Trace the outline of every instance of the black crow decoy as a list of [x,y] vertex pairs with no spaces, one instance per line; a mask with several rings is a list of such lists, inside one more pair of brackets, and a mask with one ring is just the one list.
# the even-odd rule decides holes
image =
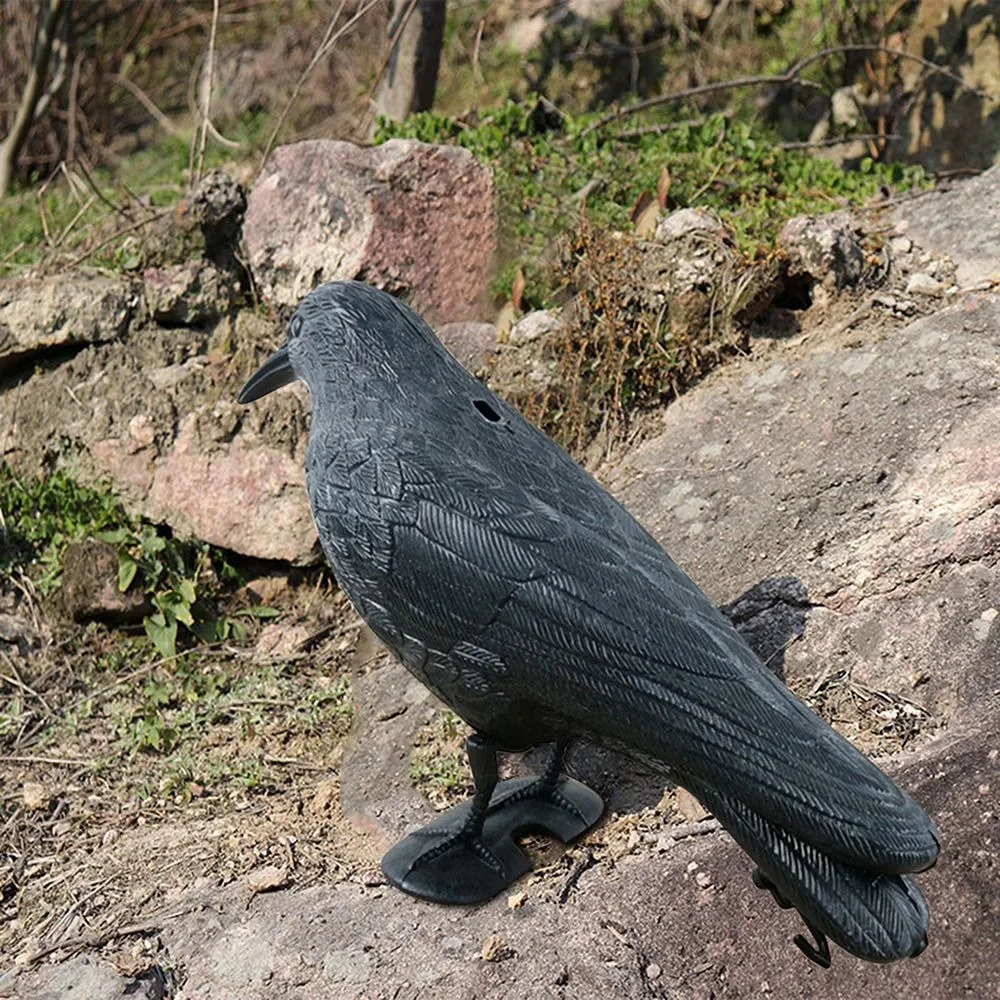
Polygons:
[[[829,964],[828,938],[859,957],[879,963],[919,954],[926,946],[929,910],[910,874],[932,866],[940,849],[935,827],[923,810],[869,760],[806,707],[766,669],[726,618],[627,511],[566,453],[452,359],[423,319],[394,297],[358,282],[326,283],[303,300],[290,322],[286,342],[245,385],[238,399],[246,404],[298,378],[306,382],[314,405],[308,452],[308,490],[323,549],[343,590],[374,632],[429,689],[473,727],[467,747],[476,787],[474,796],[391,849],[382,863],[387,877],[406,892],[440,902],[471,903],[491,898],[530,867],[513,835],[538,827],[568,841],[596,823],[604,804],[592,790],[559,774],[568,741],[581,736],[654,760],[702,801],[758,865],[753,881],[802,915],[816,942],[795,941],[815,962]],[[524,750],[547,742],[556,746],[552,764],[540,778],[497,783],[496,750]]]

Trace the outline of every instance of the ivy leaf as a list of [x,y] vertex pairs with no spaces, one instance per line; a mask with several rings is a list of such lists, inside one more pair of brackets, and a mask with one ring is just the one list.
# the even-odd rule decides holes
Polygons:
[[172,658],[176,652],[177,620],[171,615],[166,615],[161,611],[149,616],[144,620],[144,627],[147,635],[162,658]]
[[[185,603],[189,606],[194,604],[196,600],[196,593],[194,584],[191,579],[185,578],[178,583],[178,592]],[[190,624],[188,621],[186,624]]]
[[138,563],[131,555],[126,552],[119,552],[118,580],[118,585],[119,591],[123,593],[128,590],[136,575],[138,568]]
[[134,536],[124,527],[100,531],[95,533],[94,537],[100,540],[116,545],[122,544]]
[[260,619],[265,619],[274,618],[279,616],[284,613],[279,609],[263,605],[255,605],[235,611],[234,616],[249,617]]

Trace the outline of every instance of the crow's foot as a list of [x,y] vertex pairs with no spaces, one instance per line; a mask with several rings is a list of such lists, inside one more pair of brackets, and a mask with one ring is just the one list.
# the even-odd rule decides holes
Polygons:
[[533,829],[555,836],[565,843],[575,839],[585,833],[596,824],[604,809],[603,800],[589,787],[573,779],[568,778],[553,780],[548,775],[535,779],[515,779],[499,785],[489,804],[488,817],[501,812],[507,817],[507,822],[518,832],[526,832]]
[[516,843],[516,835],[537,830],[566,842],[579,836],[595,824],[603,810],[603,801],[592,790],[570,778],[546,784],[544,779],[515,779],[497,784],[484,818],[477,823],[471,799],[443,813],[435,822],[413,833],[392,848],[382,860],[382,869],[390,882],[411,895],[445,904],[475,904],[491,899],[532,867],[528,858]]

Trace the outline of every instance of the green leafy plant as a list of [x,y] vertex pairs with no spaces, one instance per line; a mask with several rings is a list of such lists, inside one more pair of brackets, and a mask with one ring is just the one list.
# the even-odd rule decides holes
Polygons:
[[62,470],[44,478],[20,480],[6,464],[0,466],[0,569],[11,570],[15,565],[34,570],[37,586],[44,595],[55,589],[61,577],[61,558],[68,544],[91,536],[115,546],[118,554],[118,587],[123,593],[135,585],[147,595],[153,610],[144,618],[145,632],[162,657],[175,657],[180,633],[205,642],[245,638],[245,618],[269,618],[280,613],[274,609],[259,606],[242,609],[231,615],[218,613],[215,602],[224,581],[239,583],[239,576],[221,552],[200,541],[185,541],[175,538],[165,528],[131,518],[112,493],[83,486]]
[[70,543],[129,521],[118,500],[107,491],[94,490],[79,483],[65,471],[57,470],[45,478],[19,478],[7,464],[0,462],[0,571],[9,572],[16,567],[37,564],[40,570],[34,582],[42,594],[50,593],[59,583],[61,572],[61,554]]

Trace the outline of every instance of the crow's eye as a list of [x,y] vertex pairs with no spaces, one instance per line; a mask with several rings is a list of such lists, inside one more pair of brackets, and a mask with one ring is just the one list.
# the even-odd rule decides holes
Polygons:
[[472,402],[477,411],[486,419],[491,422],[500,422],[501,416],[488,401],[478,399]]

